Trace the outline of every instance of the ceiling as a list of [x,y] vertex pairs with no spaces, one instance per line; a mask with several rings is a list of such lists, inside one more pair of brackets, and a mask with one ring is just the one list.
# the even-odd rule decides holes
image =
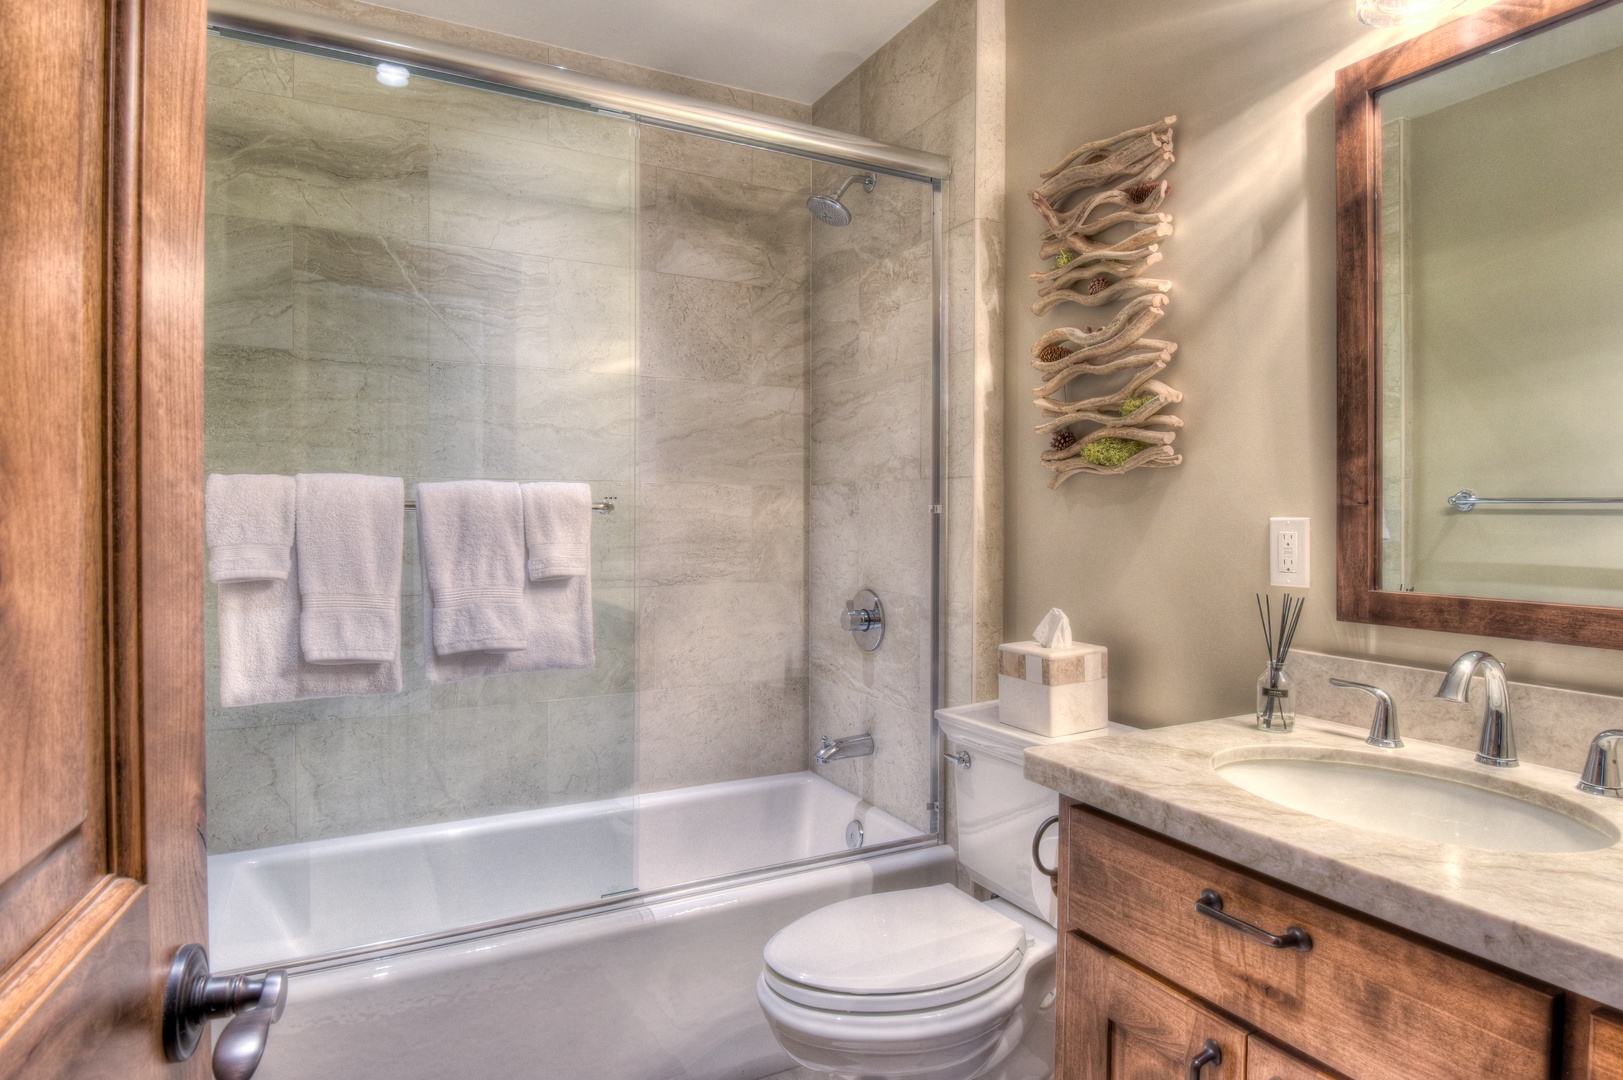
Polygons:
[[384,0],[385,6],[802,103],[814,102],[931,4],[930,0],[543,0]]

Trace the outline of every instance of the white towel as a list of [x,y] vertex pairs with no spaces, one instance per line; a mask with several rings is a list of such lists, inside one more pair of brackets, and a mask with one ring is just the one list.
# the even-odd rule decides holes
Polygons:
[[421,562],[433,613],[426,639],[437,656],[482,652],[508,653],[522,651],[527,645],[521,600],[524,586],[524,518],[519,485],[487,480],[418,484],[416,496]]
[[209,475],[205,492],[205,532],[210,551],[208,570],[213,583],[255,581],[287,581],[291,569],[295,516],[295,485],[292,477],[276,475]]
[[398,660],[400,629],[400,586],[405,486],[400,478],[339,474],[299,474],[296,478],[297,517],[295,537],[300,597],[300,643],[304,661],[315,664],[385,664]]
[[220,666],[220,704],[231,707],[313,698],[398,693],[402,688],[402,666],[398,653],[389,662],[352,665],[315,665],[303,661],[300,644],[299,564],[294,557],[288,579],[227,583],[218,585],[218,627]]
[[[438,653],[433,643],[437,598],[429,574],[427,525],[419,511],[419,541],[422,552],[424,653],[427,682],[436,685],[476,677],[542,670],[587,669],[596,666],[590,574],[544,581],[524,581],[522,555],[518,561],[522,650],[507,652],[470,652],[446,655]],[[418,501],[421,508],[424,484],[418,486]]]
[[522,485],[523,508],[528,580],[539,581],[587,575],[590,571],[591,533],[591,488],[585,483],[530,483]]

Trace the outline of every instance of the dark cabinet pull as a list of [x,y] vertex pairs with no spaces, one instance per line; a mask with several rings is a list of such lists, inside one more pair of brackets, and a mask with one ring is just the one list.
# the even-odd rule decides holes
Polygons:
[[1049,828],[1059,823],[1060,817],[1056,815],[1047,818],[1040,824],[1033,837],[1031,851],[1032,860],[1039,872],[1051,878],[1051,887],[1057,891],[1059,872],[1057,867],[1051,868],[1044,865],[1040,855],[1040,846],[1043,836]]
[[1308,932],[1297,927],[1290,927],[1281,935],[1275,935],[1226,913],[1222,897],[1214,890],[1204,889],[1195,903],[1195,908],[1198,913],[1257,942],[1276,949],[1294,949],[1305,952],[1312,949],[1312,940]]
[[1201,1080],[1201,1072],[1206,1065],[1221,1066],[1223,1057],[1219,1044],[1213,1039],[1206,1039],[1201,1052],[1191,1059],[1188,1070],[1188,1080]]

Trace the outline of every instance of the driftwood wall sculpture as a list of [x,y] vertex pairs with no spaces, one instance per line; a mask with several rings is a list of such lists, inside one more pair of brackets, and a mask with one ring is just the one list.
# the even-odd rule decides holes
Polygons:
[[[1052,438],[1041,462],[1054,474],[1049,486],[1054,489],[1075,473],[1121,474],[1142,467],[1173,467],[1183,461],[1171,445],[1183,421],[1162,411],[1183,396],[1156,378],[1172,359],[1178,345],[1145,336],[1166,313],[1172,282],[1143,274],[1162,261],[1160,244],[1173,234],[1172,216],[1160,210],[1171,189],[1162,176],[1173,163],[1173,117],[1078,147],[1040,177],[1043,182],[1029,194],[1046,227],[1040,241],[1040,258],[1054,261],[1050,269],[1031,275],[1038,287],[1033,312],[1040,316],[1065,303],[1092,309],[1120,303],[1122,307],[1100,327],[1062,327],[1043,334],[1032,347],[1033,365],[1045,380],[1033,393],[1044,419],[1036,431]],[[1079,378],[1103,376],[1114,391],[1095,396],[1079,396],[1067,387]]]

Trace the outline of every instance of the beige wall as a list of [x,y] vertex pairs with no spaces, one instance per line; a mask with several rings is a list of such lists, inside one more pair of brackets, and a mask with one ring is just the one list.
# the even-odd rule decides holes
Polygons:
[[[1313,0],[1288,7],[1173,0],[1160,4],[1079,5],[1069,0],[1014,0],[1009,7],[1007,427],[1007,637],[1026,638],[1049,605],[1065,607],[1080,638],[1110,647],[1112,706],[1117,718],[1140,725],[1164,725],[1247,711],[1264,658],[1251,594],[1266,587],[1267,518],[1282,515],[1311,515],[1315,529],[1312,586],[1297,645],[1318,651],[1442,666],[1467,647],[1482,645],[1504,658],[1518,680],[1623,691],[1623,653],[1337,623],[1334,619],[1334,270],[1333,77],[1336,69],[1418,31],[1370,31],[1356,22],[1344,0]],[[1111,477],[1079,477],[1052,492],[1038,463],[1027,349],[1039,332],[1086,316],[1061,310],[1039,320],[1028,313],[1038,220],[1024,198],[1039,172],[1076,144],[1170,114],[1178,114],[1178,162],[1169,174],[1178,235],[1166,246],[1165,276],[1176,282],[1171,313],[1155,334],[1182,344],[1165,380],[1185,393],[1182,467]]]

